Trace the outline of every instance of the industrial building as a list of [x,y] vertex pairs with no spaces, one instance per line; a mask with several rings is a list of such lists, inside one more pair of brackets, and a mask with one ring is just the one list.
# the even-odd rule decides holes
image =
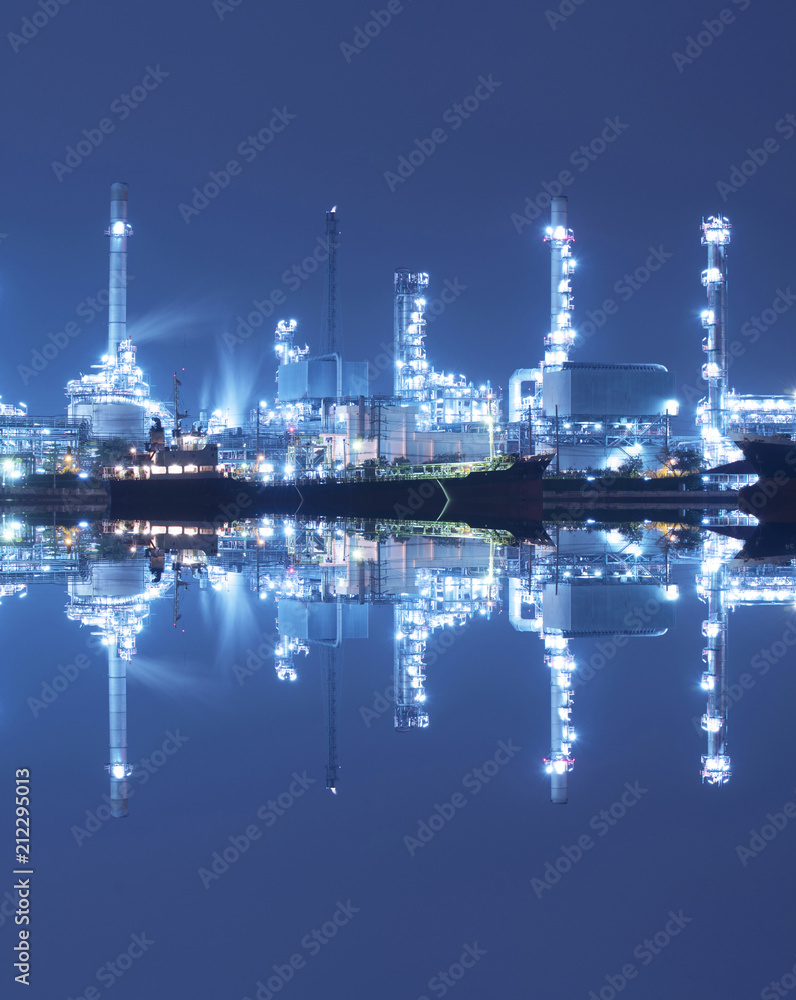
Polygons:
[[92,439],[104,439],[118,437],[138,443],[146,441],[152,417],[168,418],[166,407],[150,399],[150,388],[136,362],[136,349],[127,335],[127,242],[133,231],[127,217],[128,187],[127,183],[116,183],[111,186],[110,222],[105,234],[109,239],[108,332],[108,346],[100,364],[93,366],[98,371],[67,382],[66,392],[69,398],[68,414],[71,420],[86,420],[90,423]]
[[[577,334],[572,322],[573,306],[572,279],[576,265],[572,255],[575,237],[568,225],[567,197],[553,197],[551,204],[551,224],[545,237],[551,252],[551,324],[544,341],[544,359],[537,367],[516,369],[509,380],[508,451],[526,452],[531,450],[556,451],[556,469],[617,468],[630,459],[639,458],[644,468],[661,466],[660,452],[669,444],[669,417],[677,412],[674,375],[661,365],[645,363],[622,364],[574,362],[569,359]],[[530,395],[523,398],[523,388],[530,389]]]
[[[556,470],[618,469],[633,459],[637,469],[658,469],[671,444],[671,419],[678,411],[674,374],[653,360],[583,362],[570,357],[577,344],[573,291],[575,235],[569,227],[567,197],[552,197],[550,225],[544,238],[550,250],[550,324],[544,337],[542,361],[515,370],[509,379],[508,412],[501,416],[501,398],[488,382],[473,381],[460,372],[437,371],[426,354],[426,310],[430,276],[424,271],[398,267],[393,276],[392,391],[380,396],[372,395],[368,363],[345,358],[339,277],[340,238],[336,206],[326,213],[326,270],[317,354],[297,343],[297,320],[280,318],[275,330],[276,400],[262,399],[238,427],[218,410],[202,413],[197,431],[218,449],[220,466],[277,479],[296,475],[336,475],[361,465],[483,460],[501,453],[556,452]],[[167,406],[153,400],[127,331],[127,252],[133,230],[128,220],[128,185],[118,182],[110,188],[108,345],[94,371],[67,382],[68,418],[30,418],[22,407],[0,406],[0,450],[23,472],[57,463],[59,449],[73,453],[87,441],[119,437],[144,443],[154,417],[170,428],[173,420]],[[796,397],[740,395],[728,386],[727,258],[733,229],[727,217],[716,215],[701,222],[701,242],[707,251],[707,267],[700,273],[708,303],[701,316],[705,361],[700,372],[708,390],[695,409],[697,439],[708,467],[723,467],[713,481],[736,486],[727,467],[741,457],[732,440],[745,434],[796,433]]]

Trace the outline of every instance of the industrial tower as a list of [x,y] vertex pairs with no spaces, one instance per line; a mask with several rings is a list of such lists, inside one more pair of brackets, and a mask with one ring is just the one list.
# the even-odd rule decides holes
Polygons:
[[342,681],[342,645],[323,645],[321,649],[321,676],[325,715],[325,732],[327,745],[326,772],[326,786],[333,794],[337,794],[337,779],[339,768],[338,733],[341,685]]
[[[701,776],[703,781],[715,785],[725,784],[731,776],[731,760],[727,753],[727,713],[728,709],[726,669],[727,645],[727,620],[725,570],[724,562],[714,554],[705,553],[702,576],[698,583],[699,596],[708,604],[708,617],[702,622],[702,634],[708,643],[701,654],[705,665],[700,684],[708,698],[707,709],[701,720],[702,729],[707,733],[707,754],[701,757]],[[710,539],[704,548],[710,548]]]
[[405,268],[398,268],[394,276],[394,395],[405,401],[420,401],[423,397],[428,384],[427,362],[425,356],[425,311],[426,301],[424,295],[429,283],[428,274],[423,272],[414,273]]
[[66,392],[70,399],[68,415],[73,419],[87,419],[91,421],[92,436],[96,438],[120,437],[143,442],[146,438],[151,416],[166,421],[169,416],[164,406],[151,402],[149,385],[143,381],[141,369],[136,365],[136,350],[126,330],[127,240],[133,231],[127,220],[128,184],[115,182],[111,187],[110,223],[104,234],[109,237],[108,334],[108,351],[102,358],[102,363],[94,366],[98,371],[68,382]]
[[340,313],[339,280],[337,262],[337,255],[340,234],[337,224],[337,205],[326,213],[326,242],[328,252],[321,320],[320,355],[338,354],[342,359],[343,351],[342,325]]
[[544,241],[549,244],[551,255],[551,314],[550,329],[545,338],[545,354],[543,368],[560,368],[569,358],[569,353],[574,343],[575,333],[571,324],[573,300],[570,279],[575,266],[571,254],[575,238],[572,230],[567,228],[568,214],[568,199],[564,195],[551,199],[551,225],[547,228]]
[[701,345],[708,358],[702,368],[702,376],[708,385],[708,399],[700,402],[698,410],[702,424],[703,455],[710,468],[725,460],[723,442],[726,431],[727,359],[726,354],[727,267],[726,258],[731,226],[727,218],[720,216],[711,216],[701,224],[701,244],[707,246],[708,266],[702,273],[701,280],[707,291],[708,307],[701,314],[702,327],[707,331]]
[[108,355],[113,357],[122,341],[127,339],[126,328],[127,254],[127,238],[133,235],[133,231],[127,220],[128,185],[124,183],[115,183],[111,186],[110,223],[105,235],[109,237],[109,255],[110,259],[108,297]]

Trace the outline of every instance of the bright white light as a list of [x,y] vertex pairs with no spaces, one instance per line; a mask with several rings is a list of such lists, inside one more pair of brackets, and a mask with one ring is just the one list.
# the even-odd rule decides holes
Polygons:
[[122,221],[117,221],[113,223],[111,229],[112,235],[119,236],[124,235],[125,231],[125,223]]
[[665,411],[667,415],[674,416],[678,415],[679,409],[679,404],[677,400],[668,400],[665,405]]

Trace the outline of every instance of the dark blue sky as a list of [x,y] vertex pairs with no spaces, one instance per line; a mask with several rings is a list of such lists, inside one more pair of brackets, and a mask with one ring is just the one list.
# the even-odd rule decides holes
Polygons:
[[[371,3],[242,2],[221,18],[211,2],[71,0],[24,45],[9,37],[42,7],[32,0],[10,0],[3,6],[3,197],[0,224],[0,310],[7,346],[2,401],[26,401],[32,412],[64,412],[63,385],[98,360],[107,339],[104,313],[86,323],[87,301],[107,286],[108,187],[119,179],[130,183],[129,321],[155,392],[169,397],[171,372],[180,367],[189,408],[274,394],[272,323],[295,316],[301,340],[317,348],[322,280],[311,275],[255,334],[229,352],[222,337],[314,250],[328,207],[339,205],[342,234],[341,278],[347,356],[372,361],[392,338],[392,273],[397,265],[429,271],[431,300],[448,280],[468,287],[428,328],[432,363],[505,386],[513,369],[538,362],[549,318],[548,253],[540,239],[545,216],[518,232],[511,220],[565,169],[579,268],[574,283],[577,326],[611,297],[620,309],[572,357],[664,363],[691,385],[702,363],[699,219],[718,211],[730,216],[730,336],[749,348],[729,374],[739,391],[784,392],[796,387],[790,310],[752,346],[739,331],[792,283],[795,140],[775,128],[796,106],[792,75],[793,8],[784,5],[726,2],[735,19],[690,65],[672,59],[723,10],[719,0],[646,4],[587,0],[551,27],[542,3],[409,0],[360,54],[341,51],[370,19]],[[336,802],[322,788],[322,710],[316,653],[300,663],[301,681],[287,692],[268,666],[240,687],[229,670],[261,631],[273,629],[274,606],[258,604],[228,647],[217,644],[225,604],[190,599],[184,635],[174,632],[165,605],[139,640],[140,658],[166,665],[170,686],[130,683],[130,754],[136,761],[159,748],[167,730],[181,728],[191,739],[131,801],[130,819],[104,827],[78,850],[69,830],[106,792],[107,677],[100,659],[36,721],[24,700],[85,648],[86,635],[62,615],[66,596],[52,588],[1,608],[9,683],[1,698],[6,774],[19,764],[36,770],[36,1000],[75,998],[143,930],[158,942],[114,987],[113,1000],[170,997],[237,1000],[349,899],[362,910],[280,995],[297,998],[362,996],[413,1000],[474,941],[489,952],[452,994],[458,1000],[535,995],[586,999],[681,907],[694,921],[624,993],[640,1000],[753,997],[792,968],[791,925],[780,916],[792,894],[787,831],[743,869],[734,848],[793,796],[789,674],[773,671],[733,710],[731,750],[744,766],[725,790],[701,788],[697,771],[703,741],[689,720],[698,713],[702,606],[682,606],[676,630],[662,639],[632,642],[576,699],[576,720],[583,739],[567,809],[551,808],[538,760],[548,750],[549,684],[538,639],[513,633],[504,617],[474,627],[439,662],[433,674],[433,724],[427,733],[398,738],[386,714],[368,730],[358,710],[392,682],[391,614],[373,614],[370,640],[347,650],[343,716],[345,783]],[[204,891],[195,871],[304,770],[319,781],[219,883]],[[401,840],[510,737],[524,750],[414,859]],[[650,789],[631,814],[540,901],[529,883],[636,779]],[[785,626],[782,611],[740,611],[731,621],[737,670]],[[24,385],[17,368],[73,320],[82,330],[51,365]],[[233,158],[241,172],[188,224],[178,208]],[[781,148],[723,202],[716,185],[773,136]],[[393,192],[384,175],[441,127],[448,139]],[[673,257],[625,302],[613,287],[647,260],[652,246]],[[52,167],[105,118],[114,128],[71,174]],[[275,109],[297,115],[250,163],[237,148],[270,123]],[[605,130],[607,118],[628,127],[583,171],[570,158]],[[480,76],[501,83],[457,129],[452,107],[474,93]],[[125,118],[123,96],[149,80],[150,67],[169,75]],[[0,928],[8,975],[11,927]]]
[[[171,370],[186,368],[185,395],[191,407],[273,394],[272,327],[280,316],[297,318],[300,338],[317,347],[322,284],[319,271],[290,291],[281,276],[312,253],[327,209],[338,204],[343,238],[341,269],[345,338],[349,357],[372,360],[392,337],[392,272],[397,265],[429,271],[433,299],[447,279],[467,288],[429,327],[428,354],[439,369],[461,368],[471,379],[505,386],[512,369],[539,361],[549,308],[547,249],[539,242],[545,215],[518,232],[511,219],[567,169],[570,222],[577,236],[576,326],[612,297],[620,308],[573,356],[582,360],[655,361],[675,369],[680,386],[692,384],[702,362],[699,221],[705,214],[727,213],[734,226],[730,260],[731,337],[748,348],[730,376],[740,391],[784,392],[796,387],[796,369],[787,355],[794,315],[787,311],[754,347],[738,332],[792,282],[789,220],[796,143],[775,125],[796,109],[790,69],[793,11],[784,5],[728,0],[723,24],[718,2],[580,4],[563,19],[540,3],[408,0],[359,52],[372,5],[346,0],[336,3],[185,3],[68,3],[52,18],[30,0],[13,0],[4,6],[4,191],[0,229],[0,309],[9,347],[2,397],[40,411],[61,411],[64,383],[96,362],[106,343],[104,314],[87,323],[85,301],[106,287],[108,191],[113,180],[129,181],[131,222],[129,315],[141,360],[157,392],[169,396]],[[286,304],[230,353],[222,336],[276,288],[287,292]],[[24,384],[16,369],[72,320],[82,331],[47,369]],[[185,220],[179,208],[233,159],[241,170],[200,213]],[[632,296],[614,290],[625,274],[645,264],[651,246],[673,256]],[[768,138],[779,145],[737,191],[716,189]],[[259,152],[246,143],[274,118],[274,109],[296,116]],[[102,141],[68,173],[59,167],[85,131]],[[577,154],[606,130],[608,118],[620,132],[592,161]],[[384,177],[415,149],[416,168],[402,183]],[[421,164],[416,139],[429,151],[431,133],[446,139]],[[22,26],[37,10],[38,33],[22,43]],[[493,82],[471,102],[481,77]],[[455,109],[456,103],[475,109],[465,120]]]

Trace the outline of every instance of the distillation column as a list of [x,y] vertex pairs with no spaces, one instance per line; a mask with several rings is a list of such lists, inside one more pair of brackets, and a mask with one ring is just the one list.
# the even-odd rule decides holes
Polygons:
[[702,369],[702,377],[708,384],[707,402],[702,401],[698,410],[702,424],[703,455],[710,468],[721,463],[725,430],[727,375],[726,338],[726,315],[727,281],[726,258],[731,226],[726,217],[712,216],[701,224],[703,246],[707,246],[708,266],[702,273],[702,283],[707,290],[708,308],[701,313],[702,326],[706,331],[702,346],[707,355],[707,360]]
[[429,280],[427,273],[412,273],[406,268],[396,270],[394,278],[394,394],[405,400],[420,400],[426,385],[427,364],[424,345],[425,329],[424,313],[426,302],[424,295]]
[[425,666],[423,662],[428,624],[424,610],[409,606],[404,602],[398,602],[394,610],[394,676],[395,710],[394,724],[397,731],[404,732],[414,728],[427,728],[429,721],[428,713],[424,707],[426,697],[425,688]]
[[716,785],[725,784],[731,776],[731,760],[727,753],[727,717],[728,705],[726,685],[727,617],[725,598],[725,565],[716,558],[708,558],[705,563],[699,589],[700,595],[708,604],[708,618],[702,623],[702,633],[708,643],[702,654],[706,669],[702,673],[701,686],[708,696],[707,709],[701,720],[702,729],[707,733],[707,754],[701,757],[701,775],[703,782]]
[[551,781],[551,802],[555,804],[566,804],[568,800],[568,774],[574,766],[574,759],[571,754],[571,743],[575,736],[571,726],[571,708],[573,700],[571,680],[575,665],[574,659],[568,649],[568,640],[562,636],[545,632],[545,664],[550,669],[551,691],[551,750],[544,762]]
[[127,339],[126,328],[127,254],[127,238],[132,235],[132,229],[127,220],[128,185],[124,183],[114,183],[111,188],[110,217],[110,224],[105,233],[110,239],[108,334],[108,357],[115,358],[119,345]]
[[546,231],[545,241],[549,244],[551,252],[551,328],[545,339],[545,349],[544,368],[559,367],[568,360],[574,341],[575,332],[572,328],[571,317],[573,302],[571,287],[571,276],[574,269],[574,262],[571,256],[574,237],[572,230],[567,228],[567,215],[568,199],[562,196],[553,198],[551,204],[551,224]]

